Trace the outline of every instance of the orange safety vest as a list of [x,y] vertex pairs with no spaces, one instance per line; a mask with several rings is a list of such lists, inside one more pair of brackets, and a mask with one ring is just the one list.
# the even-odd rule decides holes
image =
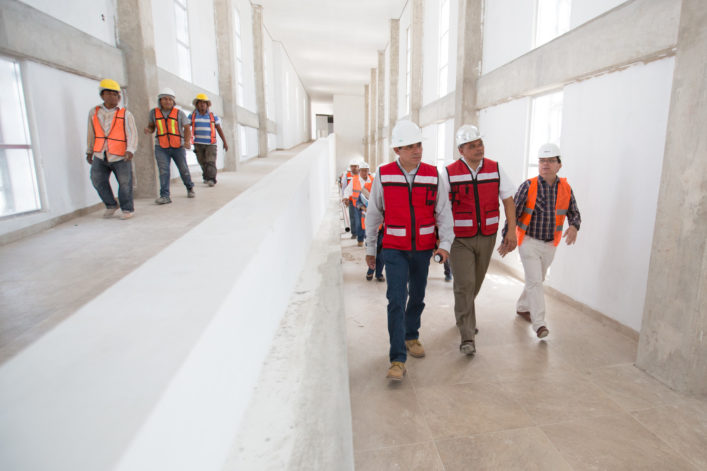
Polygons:
[[[571,194],[571,188],[565,178],[559,178],[555,209],[555,227],[553,239],[553,245],[558,246],[561,240],[564,221],[570,204]],[[517,223],[516,232],[519,247],[522,243],[526,232],[530,223],[535,206],[537,197],[538,177],[531,177],[524,209]]]
[[[373,182],[373,178],[371,178],[369,182],[368,180],[364,185],[364,186],[368,192],[370,198],[370,194]],[[362,229],[364,230],[366,229],[365,224],[365,216],[366,214],[364,210],[361,215],[361,219]]]
[[[216,135],[215,120],[213,112],[209,112],[210,122],[211,140],[211,144],[216,144]],[[191,137],[191,142],[194,143],[194,139],[195,133],[196,128],[195,123],[197,111],[195,109],[190,116],[192,116],[191,123],[191,130],[192,128]]]
[[179,110],[174,106],[166,119],[159,108],[155,108],[155,120],[159,145],[163,148],[178,148],[182,147],[181,140],[181,135],[178,124],[178,114]]
[[361,184],[360,180],[359,175],[356,175],[352,176],[352,184],[353,182],[352,194],[349,198],[350,202],[354,204],[355,204],[358,199],[362,187]]
[[107,139],[107,152],[113,155],[122,156],[126,155],[127,143],[125,125],[125,108],[119,108],[114,114],[110,130],[106,137],[105,133],[97,116],[100,106],[96,106],[92,121],[95,137],[93,149],[93,153],[99,153],[103,151]]

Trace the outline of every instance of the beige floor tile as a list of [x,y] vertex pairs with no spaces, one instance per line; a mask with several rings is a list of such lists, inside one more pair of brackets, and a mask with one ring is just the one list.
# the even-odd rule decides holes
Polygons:
[[562,356],[564,360],[576,368],[586,372],[594,368],[613,365],[631,363],[635,362],[637,351],[637,342],[592,320],[587,320],[577,325],[573,331],[563,334],[553,333],[551,325],[551,339],[555,344],[558,351]]
[[498,385],[487,383],[469,383],[471,384],[443,385],[428,387],[416,388],[418,400],[434,438],[454,437],[513,428],[525,427],[532,424],[531,419],[518,404],[507,396]]
[[648,429],[679,452],[699,469],[707,469],[707,400],[692,399],[683,401],[679,404],[662,406],[646,410],[633,412],[632,416]]
[[526,428],[474,435],[467,437],[437,441],[437,446],[446,471],[466,471],[470,470],[481,471],[485,470],[492,471],[504,470],[543,471],[549,470],[558,471],[568,471],[572,469],[543,432],[536,427]]
[[588,372],[587,377],[594,384],[607,394],[611,399],[626,410],[639,410],[665,404],[672,404],[680,401],[682,396],[672,390],[636,367],[632,364],[624,364],[592,369]]
[[398,383],[392,383],[386,377],[389,366],[388,356],[387,351],[383,353],[376,350],[368,351],[350,351],[348,355],[349,379],[349,386],[351,393],[364,392],[385,392],[391,390],[401,390],[412,389],[413,385],[410,371],[411,363],[407,362],[408,370],[406,378],[402,381]]
[[621,412],[621,408],[616,404],[598,388],[585,379],[576,374],[562,375],[558,374],[541,377],[503,382],[502,387],[508,396],[518,400],[536,424],[542,424],[555,423],[582,417],[594,417],[613,414]]
[[622,413],[609,416],[580,419],[568,422],[540,427],[575,471],[593,470],[632,471],[638,470],[675,471],[684,470],[697,471],[694,467],[681,457],[671,448],[627,414]]
[[409,444],[431,440],[432,436],[417,401],[415,392],[411,389],[397,389],[393,382],[390,389],[384,392],[351,393],[354,452]]
[[441,461],[434,442],[430,441],[424,443],[366,451],[355,453],[355,467],[356,471],[446,471]]

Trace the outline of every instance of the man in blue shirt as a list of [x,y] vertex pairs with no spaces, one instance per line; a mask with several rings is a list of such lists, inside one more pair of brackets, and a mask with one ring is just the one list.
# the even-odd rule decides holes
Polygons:
[[192,102],[196,109],[188,117],[191,123],[192,133],[194,144],[194,151],[197,157],[198,162],[202,169],[202,175],[204,183],[207,183],[209,187],[213,187],[216,183],[217,166],[216,168],[217,151],[216,132],[220,136],[223,143],[224,151],[228,151],[228,145],[222,130],[220,118],[208,110],[210,109],[211,103],[206,94],[200,93],[196,97]]

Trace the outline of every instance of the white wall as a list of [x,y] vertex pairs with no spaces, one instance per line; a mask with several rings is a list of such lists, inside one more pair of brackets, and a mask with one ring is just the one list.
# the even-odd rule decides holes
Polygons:
[[239,139],[241,139],[241,152],[240,161],[244,161],[258,156],[259,150],[258,129],[247,126],[238,125],[239,135]]
[[115,26],[117,14],[115,0],[73,0],[69,1],[45,0],[20,0],[20,1],[102,41],[112,46],[116,46],[116,39]]
[[396,121],[407,115],[406,88],[407,52],[407,30],[410,26],[411,20],[411,13],[412,9],[411,2],[408,2],[405,7],[401,15],[399,22],[399,67],[398,90],[398,108],[396,117]]
[[[192,83],[215,94],[219,94],[218,79],[218,67],[216,35],[214,16],[213,1],[206,1],[202,0],[197,2],[193,1],[187,2],[189,20],[191,63]],[[161,22],[159,18],[155,18],[156,25]]]
[[[249,0],[234,0],[234,8],[238,11],[240,18],[243,61],[243,67],[244,103],[237,103],[242,107],[253,112],[257,112],[257,104],[255,92],[255,81],[254,64],[252,12],[252,8]],[[234,59],[234,68],[236,63]]]
[[627,0],[572,0],[570,12],[570,28],[574,28],[608,11],[625,2]]
[[[484,1],[483,50],[482,73],[485,74],[514,59],[526,53],[532,48],[534,31],[535,1],[502,0]],[[509,14],[510,10],[514,14]]]
[[364,96],[334,95],[333,100],[334,130],[336,137],[336,171],[337,175],[342,173],[347,167],[350,160],[354,158],[363,158],[363,146],[364,130],[363,126],[364,118]]
[[422,42],[423,73],[422,102],[423,106],[439,99],[438,92],[438,64],[439,34],[438,30],[439,16],[439,0],[425,0],[423,10],[424,11],[423,22],[424,38]]
[[281,149],[288,149],[302,143],[310,140],[307,127],[307,121],[313,118],[308,114],[309,98],[282,44],[274,41],[273,48],[275,83],[276,87],[275,96],[279,97],[277,101],[275,118],[278,128],[277,147]]
[[269,120],[276,120],[276,116],[275,112],[276,106],[276,94],[275,90],[277,85],[276,72],[275,55],[274,48],[277,47],[281,50],[277,54],[282,54],[282,47],[281,43],[274,44],[269,32],[263,27],[262,35],[263,41],[264,69],[265,92],[266,106],[266,114]]
[[[334,109],[333,100],[327,100],[315,99],[311,101],[311,114],[310,118],[311,122],[311,139],[317,139],[316,132],[316,114],[329,115],[334,115]],[[363,127],[363,119],[361,122],[361,127]]]

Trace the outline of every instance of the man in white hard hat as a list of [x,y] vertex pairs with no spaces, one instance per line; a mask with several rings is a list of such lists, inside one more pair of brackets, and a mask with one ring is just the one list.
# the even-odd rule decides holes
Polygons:
[[150,124],[143,130],[147,135],[157,131],[155,139],[155,157],[158,166],[160,185],[160,196],[155,200],[155,204],[166,204],[171,203],[170,192],[170,166],[172,159],[177,166],[182,180],[187,190],[187,198],[195,198],[194,186],[186,160],[186,149],[191,149],[191,137],[190,124],[184,112],[175,106],[175,92],[169,88],[163,88],[158,95],[158,107],[150,111]]
[[[99,84],[99,94],[104,103],[90,110],[88,120],[86,159],[91,166],[90,177],[93,185],[106,208],[103,215],[104,218],[111,218],[120,206],[122,219],[131,219],[134,213],[132,166],[131,162],[138,143],[138,135],[133,115],[124,108],[120,108],[121,90],[118,83],[110,79],[104,79]],[[117,203],[110,183],[111,172],[114,174],[119,186]]]
[[[545,320],[545,308],[543,284],[547,270],[552,262],[558,245],[564,236],[568,245],[574,244],[581,224],[581,216],[572,190],[565,178],[558,178],[557,174],[562,166],[559,147],[551,142],[540,147],[538,154],[539,175],[523,182],[514,197],[517,221],[516,230],[520,257],[523,265],[525,276],[524,289],[516,305],[517,314],[532,322],[532,326],[538,338],[545,338],[549,333]],[[569,225],[563,236],[562,232],[565,218]],[[502,257],[507,251],[503,246],[498,249]]]
[[[392,132],[392,147],[398,156],[396,161],[379,166],[372,188],[367,211],[367,233],[366,261],[369,269],[376,269],[376,241],[380,224],[384,223],[381,256],[385,265],[387,281],[388,317],[388,327],[390,342],[389,358],[391,363],[387,376],[390,380],[401,381],[406,373],[407,351],[414,357],[424,357],[425,351],[419,340],[419,334],[430,259],[434,253],[439,254],[440,264],[447,260],[453,239],[452,218],[447,195],[439,191],[438,171],[436,167],[422,162],[422,133],[417,125],[406,119],[397,122]],[[436,240],[435,227],[437,227],[440,241],[439,248],[435,250]]]
[[460,158],[448,165],[442,179],[445,190],[449,196],[453,215],[455,239],[450,251],[450,262],[454,281],[453,286],[455,302],[454,308],[456,321],[460,334],[460,351],[468,356],[476,353],[475,336],[478,331],[475,306],[475,299],[480,290],[492,256],[499,224],[499,200],[503,202],[506,219],[511,221],[512,230],[503,240],[501,245],[506,253],[516,248],[515,223],[515,208],[513,202],[515,187],[497,162],[486,157],[484,143],[477,127],[472,125],[463,125],[456,131],[456,143]]
[[[360,215],[355,212],[355,202],[352,201],[351,194],[347,197],[343,197],[342,202],[348,207],[351,235],[351,239],[358,239],[358,235],[361,229],[360,226]],[[358,176],[359,172],[359,165],[360,163],[358,159],[352,159],[349,164],[349,169],[341,178],[341,184],[342,194],[351,182],[353,178]]]
[[363,206],[359,199],[361,192],[366,189],[367,184],[369,192],[373,180],[368,175],[369,171],[369,167],[367,163],[362,161],[357,161],[357,173],[353,174],[343,193],[343,201],[349,206],[350,214],[354,215],[350,219],[352,227],[352,232],[356,227],[356,232],[351,235],[356,235],[358,247],[361,247],[365,238],[365,233],[362,220],[363,214],[362,210]]

